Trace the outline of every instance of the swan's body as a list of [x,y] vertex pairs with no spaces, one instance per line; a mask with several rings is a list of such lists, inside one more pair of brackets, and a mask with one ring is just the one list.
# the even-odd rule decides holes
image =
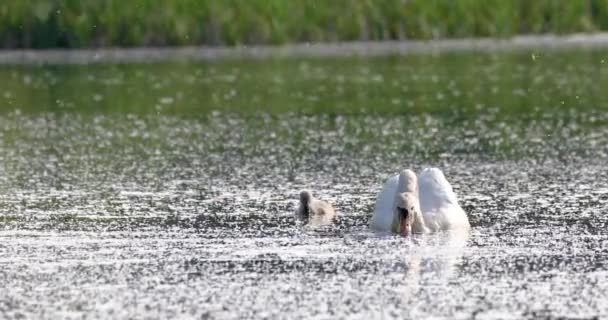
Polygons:
[[300,194],[300,203],[295,213],[297,219],[306,223],[314,225],[332,224],[336,219],[336,213],[333,207],[328,203],[324,201],[316,199],[307,191],[302,191]]
[[463,209],[459,206],[456,196],[451,186],[440,169],[436,168],[427,168],[421,172],[419,180],[419,198],[421,207],[427,227],[434,231],[442,230],[465,229],[469,229],[470,225],[466,214]]
[[[400,212],[396,201],[409,193],[408,197],[414,197],[418,199],[420,216],[414,214],[414,221],[419,225],[411,224],[411,233],[424,233],[432,231],[459,229],[469,229],[469,223],[466,214],[458,204],[456,196],[451,186],[441,171],[436,168],[422,170],[419,180],[411,170],[406,170],[399,174],[389,178],[385,183],[377,198],[374,213],[370,222],[372,228],[381,231],[390,231],[400,233],[401,228],[395,223],[399,223],[397,217]],[[414,199],[408,202],[416,202]]]

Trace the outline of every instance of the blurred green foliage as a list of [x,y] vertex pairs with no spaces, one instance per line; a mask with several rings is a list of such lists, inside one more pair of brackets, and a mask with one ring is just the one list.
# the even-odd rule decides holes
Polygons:
[[503,37],[516,34],[585,32],[608,29],[608,0],[398,0],[301,0],[297,1],[279,0],[182,0],[170,1],[144,0],[0,0],[0,47],[22,47],[31,48],[166,45],[199,45],[280,44],[286,42],[415,39],[490,36]]

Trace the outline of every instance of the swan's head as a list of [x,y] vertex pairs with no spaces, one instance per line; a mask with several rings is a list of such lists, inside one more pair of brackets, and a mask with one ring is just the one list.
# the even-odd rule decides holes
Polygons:
[[300,202],[304,205],[308,205],[310,202],[312,198],[312,196],[310,192],[305,190],[300,192]]
[[402,171],[399,175],[399,187],[398,192],[408,192],[417,193],[418,189],[418,183],[416,174],[411,170],[407,169]]
[[412,225],[414,221],[414,218],[417,214],[416,210],[419,210],[418,200],[417,196],[413,193],[409,192],[399,193],[396,197],[396,205],[394,215],[392,228],[393,232],[397,233],[404,236],[407,236],[412,233]]

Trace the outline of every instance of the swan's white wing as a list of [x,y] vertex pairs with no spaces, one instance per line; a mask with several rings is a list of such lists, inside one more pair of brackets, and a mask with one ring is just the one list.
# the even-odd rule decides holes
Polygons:
[[391,177],[384,183],[382,191],[377,195],[374,211],[374,213],[370,222],[370,227],[377,230],[384,231],[391,231],[391,226],[393,218],[393,207],[395,199],[395,195],[397,192],[399,181],[399,174]]
[[426,168],[421,173],[419,177],[419,195],[421,210],[424,212],[434,211],[441,207],[451,205],[457,205],[457,199],[452,187],[447,180],[440,169],[436,168]]
[[467,215],[458,204],[457,198],[452,187],[445,177],[440,169],[434,168],[428,168],[423,170],[419,177],[419,196],[421,209],[428,227],[435,230],[462,227],[469,227]]

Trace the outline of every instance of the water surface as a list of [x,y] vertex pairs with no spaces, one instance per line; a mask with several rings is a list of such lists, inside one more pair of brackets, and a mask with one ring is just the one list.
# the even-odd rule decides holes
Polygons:
[[[605,51],[501,53],[497,54],[450,54],[364,59],[294,59],[213,63],[109,64],[90,66],[0,66],[0,269],[0,316],[10,318],[292,318],[556,318],[560,317],[597,318],[608,317],[608,122]],[[439,234],[408,238],[370,233],[367,226],[376,194],[387,177],[407,166],[418,171],[427,165],[440,167],[452,183],[473,225],[471,235]],[[307,189],[333,203],[341,215],[336,226],[316,229],[296,226],[292,215],[300,189]]]

